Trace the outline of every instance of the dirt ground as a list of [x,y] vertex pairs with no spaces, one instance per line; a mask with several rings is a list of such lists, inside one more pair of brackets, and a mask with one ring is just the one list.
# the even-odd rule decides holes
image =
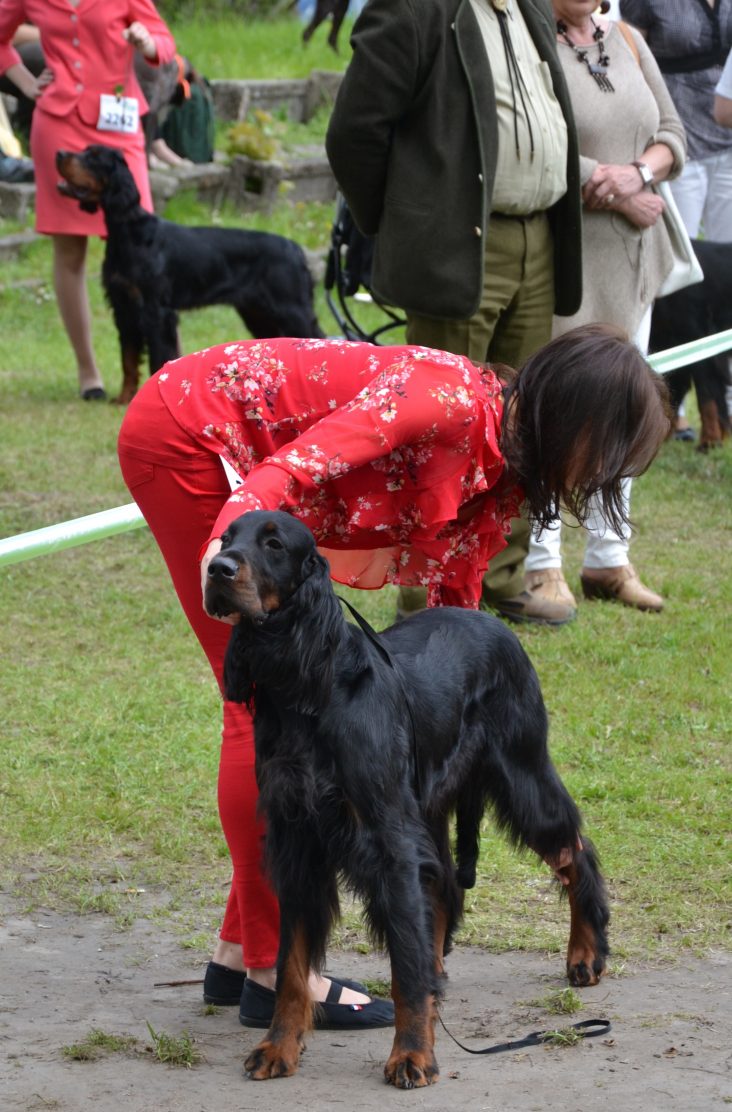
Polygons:
[[[610,1034],[561,1049],[542,1046],[485,1057],[469,1055],[438,1029],[439,1085],[403,1093],[384,1085],[381,1071],[392,1039],[387,1029],[359,1034],[312,1033],[297,1077],[262,1084],[242,1076],[243,1053],[254,1044],[258,1033],[239,1026],[236,1008],[205,1014],[199,985],[155,988],[155,982],[201,977],[202,963],[146,919],[122,933],[105,916],[67,917],[44,912],[26,918],[0,897],[0,940],[3,972],[0,999],[0,1108],[28,1112],[218,1112],[221,1108],[267,1112],[295,1106],[306,1110],[352,1108],[373,1112],[395,1107],[458,1112],[557,1110],[583,1112],[602,1107],[618,1112],[663,1108],[709,1112],[732,1104],[732,956],[720,951],[704,961],[688,960],[674,966],[629,968],[582,993],[583,1009],[571,1017],[553,1017],[534,1002],[565,986],[560,958],[516,953],[498,956],[462,947],[449,956],[449,982],[442,1011],[446,1026],[462,1043],[479,1048],[580,1019],[603,1018],[613,1022]],[[155,1031],[177,1036],[187,1030],[203,1057],[190,1069],[163,1064],[143,1048],[151,1046],[148,1021]],[[109,1053],[93,1061],[68,1061],[61,1048],[83,1040],[93,1028],[138,1039],[138,1051]],[[345,975],[388,978],[385,957],[338,952],[330,964]]]

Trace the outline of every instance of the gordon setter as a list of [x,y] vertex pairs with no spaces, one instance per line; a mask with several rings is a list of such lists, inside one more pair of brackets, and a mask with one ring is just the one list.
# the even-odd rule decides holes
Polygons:
[[81,153],[57,152],[56,165],[63,179],[58,190],[77,201],[86,212],[102,207],[108,230],[102,278],[120,338],[123,380],[119,403],[129,403],[139,385],[140,363],[147,348],[150,374],[180,354],[177,329],[178,311],[225,303],[236,309],[253,338],[281,336],[322,337],[313,306],[313,281],[301,246],[282,236],[263,232],[213,227],[187,227],[161,219],[141,208],[138,188],[121,152],[106,146],[92,144]]
[[[287,1076],[295,1072],[312,1017],[307,970],[322,967],[331,926],[339,911],[338,878],[362,898],[370,930],[390,951],[396,1034],[385,1069],[386,1080],[403,1089],[432,1084],[439,1074],[434,1052],[436,1009],[444,958],[462,914],[464,890],[475,884],[482,814],[488,805],[512,843],[532,849],[554,867],[568,894],[571,920],[566,972],[573,986],[597,983],[607,955],[608,902],[593,847],[580,833],[580,815],[547,754],[547,717],[536,673],[517,639],[500,620],[480,612],[451,608],[425,610],[377,635],[346,622],[330,582],[329,569],[306,525],[286,513],[254,511],[237,518],[222,537],[223,548],[208,566],[204,605],[211,615],[238,614],[225,660],[225,696],[240,703],[254,699],[256,770],[262,808],[267,821],[266,857],[282,913],[276,1006],[270,1031],[246,1059],[245,1069],[255,1080]],[[448,825],[456,815],[455,860]]]
[[[704,274],[703,281],[687,287],[656,301],[653,310],[649,350],[656,352],[700,339],[708,335],[732,328],[732,244],[695,240],[692,244]],[[693,383],[696,394],[701,424],[698,447],[701,452],[719,445],[730,433],[730,418],[726,395],[729,379],[729,354],[722,353],[667,373],[664,377],[668,383],[673,408],[677,410]]]

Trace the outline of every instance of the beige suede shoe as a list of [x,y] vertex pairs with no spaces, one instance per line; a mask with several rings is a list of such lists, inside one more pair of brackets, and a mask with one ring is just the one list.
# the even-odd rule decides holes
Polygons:
[[519,596],[489,602],[488,605],[502,616],[513,621],[557,626],[565,624],[576,618],[576,601],[559,567],[526,573],[524,581],[524,589]]
[[616,599],[625,605],[645,611],[659,612],[663,609],[664,603],[662,598],[643,584],[633,566],[629,564],[623,566],[599,569],[583,568],[580,577],[584,596],[588,599]]
[[540,598],[552,603],[558,603],[576,609],[576,600],[560,568],[547,568],[525,573],[524,588],[535,598]]

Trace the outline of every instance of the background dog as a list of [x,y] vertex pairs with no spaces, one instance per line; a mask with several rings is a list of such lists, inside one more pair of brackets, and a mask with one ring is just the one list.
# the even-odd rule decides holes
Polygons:
[[[656,301],[654,306],[650,339],[650,352],[657,352],[732,328],[732,244],[693,240],[693,246],[704,274],[704,280]],[[673,407],[676,411],[693,384],[695,388],[701,423],[698,448],[703,451],[719,444],[730,432],[730,422],[726,394],[729,383],[729,355],[724,353],[667,373],[664,377],[669,387]]]
[[103,285],[114,315],[121,346],[123,380],[119,403],[129,403],[138,386],[141,360],[147,348],[151,374],[180,354],[177,329],[178,311],[217,304],[232,305],[254,338],[281,336],[322,337],[313,306],[313,282],[302,248],[287,238],[270,233],[211,227],[187,227],[161,219],[143,209],[134,179],[120,151],[96,144],[79,154],[59,150],[55,161],[63,180],[58,190],[77,201],[85,211],[104,210],[108,235],[102,273]]
[[[255,511],[238,518],[224,533],[222,550],[208,565],[205,605],[211,615],[239,614],[224,664],[226,697],[247,703],[257,689],[254,708],[257,781],[267,824],[266,857],[282,913],[276,1006],[271,1029],[244,1065],[256,1080],[293,1074],[313,1013],[307,983],[308,969],[322,967],[330,929],[338,910],[338,878],[343,878],[362,899],[370,929],[390,950],[396,1033],[384,1076],[400,1089],[430,1084],[438,1078],[433,1036],[439,979],[463,905],[463,891],[475,884],[482,814],[490,807],[499,826],[517,846],[531,849],[554,866],[566,886],[572,915],[566,969],[572,985],[596,984],[605,966],[609,912],[604,886],[590,842],[580,838],[580,815],[548,757],[547,717],[536,673],[517,639],[500,620],[481,612],[451,608],[422,611],[377,636],[345,622],[331,585],[328,567],[307,527],[289,514]],[[449,820],[456,816],[456,863],[451,852]]]

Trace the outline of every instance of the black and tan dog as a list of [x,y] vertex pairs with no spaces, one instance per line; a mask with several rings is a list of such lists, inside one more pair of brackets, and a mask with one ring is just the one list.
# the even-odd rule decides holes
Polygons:
[[[255,511],[238,518],[224,534],[222,551],[208,565],[205,604],[210,615],[238,614],[224,666],[227,698],[254,704],[256,768],[261,804],[267,820],[266,858],[282,912],[277,997],[272,1027],[244,1064],[255,1080],[286,1076],[296,1071],[305,1034],[312,1025],[308,970],[322,966],[330,929],[339,909],[338,882],[341,878],[362,898],[369,927],[390,952],[396,1033],[385,1069],[386,1080],[403,1089],[432,1084],[439,1074],[433,1048],[436,1007],[443,962],[462,912],[464,890],[475,884],[482,816],[487,807],[510,840],[553,864],[566,886],[572,916],[566,968],[572,985],[596,984],[606,965],[608,910],[604,886],[590,842],[580,837],[580,815],[548,757],[547,717],[536,673],[517,639],[500,620],[480,612],[450,608],[423,611],[377,636],[346,622],[330,582],[328,566],[307,527],[289,514]],[[449,821],[456,817],[456,862],[450,848]]]
[[108,234],[102,274],[103,282],[120,338],[123,381],[119,402],[128,403],[138,388],[141,361],[147,349],[151,374],[180,354],[177,331],[178,311],[225,303],[236,309],[253,338],[283,336],[322,337],[313,306],[313,283],[302,248],[288,238],[268,233],[216,227],[186,227],[159,218],[141,208],[138,188],[121,152],[98,144],[77,154],[59,150],[55,159],[62,179],[58,190],[77,201],[85,211],[103,210]]
[[[704,280],[658,300],[654,305],[650,338],[650,352],[656,352],[694,341],[715,333],[732,329],[732,243],[693,240],[692,244],[704,274]],[[695,389],[701,424],[698,447],[701,452],[717,446],[730,434],[730,416],[726,398],[729,381],[729,353],[724,352],[670,372],[664,376],[669,388],[673,408],[677,410],[692,385]]]

